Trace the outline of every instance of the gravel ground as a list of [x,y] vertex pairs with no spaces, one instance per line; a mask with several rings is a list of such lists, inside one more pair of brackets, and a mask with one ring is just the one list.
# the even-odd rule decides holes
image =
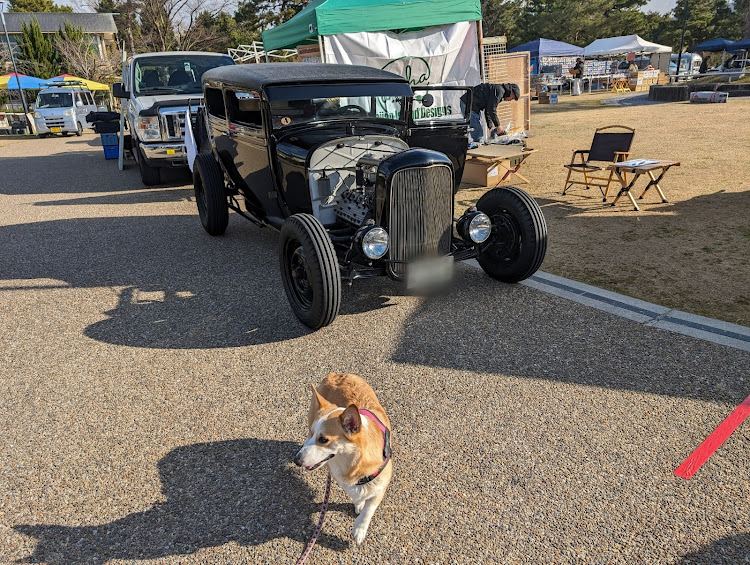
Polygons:
[[233,214],[226,236],[211,239],[200,226],[187,177],[175,175],[173,185],[144,189],[132,164],[123,172],[104,158],[96,136],[34,140],[0,147],[0,274],[0,563],[291,563],[299,556],[316,523],[326,481],[323,470],[304,476],[290,462],[304,436],[309,386],[330,371],[352,371],[368,378],[393,422],[394,478],[362,548],[352,544],[353,507],[342,491],[334,486],[331,508],[309,563],[750,563],[750,449],[750,423],[743,424],[689,482],[671,472],[750,392],[750,354],[633,323],[523,286],[498,284],[470,266],[459,266],[457,286],[447,298],[411,297],[389,280],[359,281],[344,290],[342,314],[332,326],[311,334],[293,318],[279,281],[275,231],[257,228]]

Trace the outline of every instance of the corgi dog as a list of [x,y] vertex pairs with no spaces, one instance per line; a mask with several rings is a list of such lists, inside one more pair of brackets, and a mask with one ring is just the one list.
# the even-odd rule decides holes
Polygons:
[[318,388],[312,387],[312,398],[308,416],[309,436],[295,456],[294,463],[310,472],[327,464],[333,478],[352,499],[357,516],[352,532],[355,541],[358,545],[363,543],[375,511],[381,502],[392,475],[390,439],[390,422],[374,391],[362,377],[353,374],[331,373],[326,377]]

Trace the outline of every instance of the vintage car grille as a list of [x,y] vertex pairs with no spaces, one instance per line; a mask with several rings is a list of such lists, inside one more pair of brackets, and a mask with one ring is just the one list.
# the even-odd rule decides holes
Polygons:
[[390,239],[389,258],[397,263],[389,263],[390,274],[397,278],[403,278],[407,272],[405,263],[427,256],[440,256],[449,254],[452,230],[453,174],[451,168],[443,165],[434,165],[429,167],[403,169],[395,173],[391,182],[388,228]]

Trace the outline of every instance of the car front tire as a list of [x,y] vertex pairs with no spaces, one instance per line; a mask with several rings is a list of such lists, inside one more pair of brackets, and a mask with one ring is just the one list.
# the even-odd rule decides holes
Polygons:
[[77,127],[76,136],[78,136],[78,137],[82,136],[83,130],[82,124],[79,122],[77,122]]
[[547,242],[547,227],[541,208],[531,196],[519,188],[510,186],[496,188],[484,194],[477,203],[477,209],[488,215],[492,224],[492,233],[486,242],[481,244],[477,260],[484,271],[490,276],[503,282],[514,283],[526,279],[535,273],[541,265],[546,254]]
[[221,171],[212,154],[208,153],[201,153],[196,156],[193,167],[194,192],[201,222],[205,230],[212,236],[222,235],[226,230],[228,223],[228,207],[223,178]]
[[333,244],[324,227],[314,216],[307,214],[296,214],[289,217],[283,224],[280,234],[280,263],[282,280],[287,297],[294,313],[300,321],[311,329],[316,330],[332,323],[338,314],[341,302],[341,281],[337,256]]
[[142,151],[140,151],[138,162],[139,170],[143,184],[147,186],[153,186],[159,184],[161,181],[161,177],[159,168],[153,167],[148,164]]

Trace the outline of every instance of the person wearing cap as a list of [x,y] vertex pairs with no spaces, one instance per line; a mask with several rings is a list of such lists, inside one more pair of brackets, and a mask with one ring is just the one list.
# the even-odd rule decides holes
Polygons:
[[520,90],[517,84],[509,83],[498,84],[488,83],[481,83],[473,88],[471,114],[471,120],[470,124],[472,129],[471,136],[475,144],[481,141],[483,134],[483,128],[481,122],[480,112],[484,111],[488,127],[498,135],[505,135],[505,131],[499,122],[496,110],[498,104],[502,101],[519,100]]

